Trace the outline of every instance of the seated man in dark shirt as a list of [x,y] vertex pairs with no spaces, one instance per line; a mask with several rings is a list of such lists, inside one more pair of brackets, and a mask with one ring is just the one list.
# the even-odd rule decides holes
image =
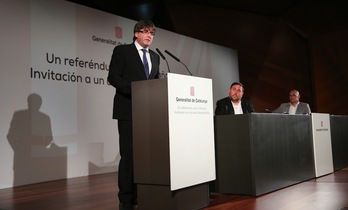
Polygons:
[[229,92],[229,96],[222,99],[218,100],[216,104],[215,115],[219,115],[238,114],[242,114],[254,112],[254,110],[253,106],[251,102],[247,100],[242,98],[244,93],[244,88],[242,84],[238,82],[234,82],[230,87]]

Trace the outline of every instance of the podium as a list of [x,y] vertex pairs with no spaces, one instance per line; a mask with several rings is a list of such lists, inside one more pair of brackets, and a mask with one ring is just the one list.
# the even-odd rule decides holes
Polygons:
[[169,210],[184,210],[201,209],[209,204],[209,182],[215,179],[215,159],[213,113],[212,80],[210,79],[168,73],[167,78],[154,80],[132,82],[132,98],[134,169],[134,179],[138,189],[138,204],[140,210],[164,209]]
[[268,114],[264,113],[250,113],[252,114],[215,116],[215,126],[216,156],[217,176],[216,181],[212,184],[214,192],[234,194],[242,194],[256,196],[289,186],[315,177],[314,168],[313,152],[311,130],[311,116],[301,115]]

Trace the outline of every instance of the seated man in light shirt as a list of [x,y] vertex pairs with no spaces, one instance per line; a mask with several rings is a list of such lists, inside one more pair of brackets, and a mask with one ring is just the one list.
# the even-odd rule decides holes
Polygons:
[[300,96],[299,91],[295,90],[291,90],[289,94],[289,98],[290,102],[286,103],[282,103],[278,108],[273,111],[273,113],[277,113],[296,114],[310,114],[311,112],[309,105],[309,104],[302,102],[298,101],[300,100]]
[[244,88],[242,84],[238,82],[234,82],[230,87],[229,92],[229,96],[218,100],[216,104],[215,115],[242,114],[254,112],[253,104],[249,101],[245,99],[242,98],[244,93]]

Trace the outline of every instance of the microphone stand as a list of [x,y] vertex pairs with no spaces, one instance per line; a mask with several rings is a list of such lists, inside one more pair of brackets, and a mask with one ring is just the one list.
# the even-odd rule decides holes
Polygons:
[[179,62],[184,65],[186,69],[191,76],[193,76],[193,75],[189,70],[187,66],[182,62],[179,60],[181,59],[179,59],[171,53],[169,51],[165,50],[164,52],[168,54],[170,56],[175,60]]

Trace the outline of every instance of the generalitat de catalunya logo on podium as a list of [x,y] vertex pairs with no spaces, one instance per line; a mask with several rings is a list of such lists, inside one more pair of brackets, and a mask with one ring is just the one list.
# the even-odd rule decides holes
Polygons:
[[194,86],[191,86],[190,89],[190,95],[193,96],[195,95],[195,90]]
[[326,125],[326,121],[325,123],[322,119],[320,122],[320,125],[317,125],[315,130],[318,131],[329,131],[329,127]]

